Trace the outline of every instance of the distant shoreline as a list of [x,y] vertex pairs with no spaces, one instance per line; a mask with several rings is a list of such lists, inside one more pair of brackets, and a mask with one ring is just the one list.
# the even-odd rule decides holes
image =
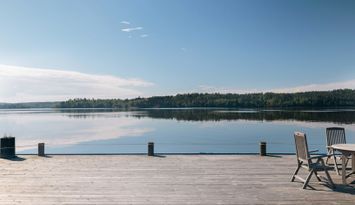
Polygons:
[[0,109],[17,109],[40,108],[66,108],[119,109],[179,109],[196,109],[200,108],[207,109],[264,109],[268,108],[277,109],[330,109],[355,108],[355,90],[349,89],[340,89],[342,90],[324,91],[318,91],[294,93],[262,93],[240,94],[227,94],[213,93],[215,94],[203,93],[180,94],[173,96],[156,96],[145,98],[140,97],[132,99],[91,99],[83,98],[71,99],[66,101],[46,102],[5,103],[0,103]]

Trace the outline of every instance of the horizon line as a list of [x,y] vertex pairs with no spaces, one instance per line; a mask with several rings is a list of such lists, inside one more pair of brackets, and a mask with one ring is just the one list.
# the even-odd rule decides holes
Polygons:
[[341,89],[337,89],[325,90],[319,91],[321,90],[305,91],[285,92],[277,92],[271,91],[257,92],[239,93],[235,92],[235,93],[209,92],[202,92],[180,93],[169,95],[154,95],[147,97],[140,97],[140,96],[129,98],[79,98],[81,97],[75,98],[71,98],[64,100],[56,101],[58,100],[52,101],[30,101],[4,102],[0,102],[0,106],[2,104],[20,104],[25,103],[23,104],[30,103],[56,103],[65,102],[71,100],[80,99],[80,100],[84,99],[91,100],[130,100],[142,98],[143,99],[151,98],[156,97],[174,97],[180,95],[204,94],[210,94],[227,95],[231,94],[233,95],[264,94],[270,93],[271,94],[294,94],[305,93],[324,92],[328,92],[341,91],[348,90],[355,91],[355,89],[347,88],[343,88]]

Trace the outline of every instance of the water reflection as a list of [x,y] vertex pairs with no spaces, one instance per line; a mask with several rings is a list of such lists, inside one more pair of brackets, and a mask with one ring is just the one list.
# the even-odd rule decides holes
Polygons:
[[268,142],[268,148],[270,152],[293,152],[294,148],[292,135],[294,131],[303,131],[309,135],[309,143],[314,149],[325,150],[325,139],[324,132],[326,127],[337,126],[342,126],[346,128],[348,136],[348,142],[355,142],[355,110],[255,110],[203,109],[147,109],[131,110],[83,109],[78,110],[66,109],[61,110],[45,109],[34,109],[30,110],[0,110],[0,134],[4,133],[15,135],[17,140],[18,150],[30,153],[36,153],[36,143],[45,141],[51,153],[146,153],[146,143],[153,140],[157,145],[156,152],[171,152],[175,153],[188,152],[212,152],[227,153],[244,152],[258,152],[258,142],[264,140]]
[[124,117],[120,114],[111,113],[105,117],[101,114],[95,115],[88,118],[86,114],[85,117],[77,116],[74,118],[69,115],[63,115],[62,113],[52,112],[42,112],[34,114],[33,112],[17,112],[6,115],[0,115],[0,133],[9,134],[16,136],[18,149],[18,151],[36,148],[38,142],[44,142],[53,148],[89,142],[98,142],[106,140],[117,139],[121,137],[126,137],[141,136],[153,131],[153,129],[142,125],[145,122],[130,118]]
[[85,112],[82,110],[61,110],[61,112],[68,113],[76,113],[66,116],[75,118],[96,117],[115,117],[112,115],[116,115],[130,117],[142,118],[146,117],[156,119],[169,119],[181,121],[205,121],[238,120],[265,121],[273,121],[288,120],[310,122],[328,122],[344,124],[355,124],[355,110],[351,109],[327,110],[243,110],[199,109],[145,109],[143,110],[139,110],[128,112],[116,112],[106,115],[113,110],[101,110],[98,114],[98,110],[92,110],[89,112]]
[[237,112],[202,110],[182,110],[178,111],[174,110],[147,110],[147,116],[153,118],[171,119],[193,121],[209,121],[232,120],[241,120],[264,121],[270,121],[291,120],[300,121],[323,122],[328,122],[348,124],[353,124],[355,121],[355,111],[349,111],[327,112],[324,111],[320,112],[291,111],[267,111],[263,110],[255,112]]

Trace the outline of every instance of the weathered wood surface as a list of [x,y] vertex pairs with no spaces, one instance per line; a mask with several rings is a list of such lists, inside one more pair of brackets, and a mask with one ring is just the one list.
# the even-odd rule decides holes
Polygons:
[[171,155],[164,157],[132,156],[117,155],[113,156],[101,156],[97,155],[83,156],[66,156],[39,157],[35,156],[22,156],[15,161],[0,159],[0,204],[34,204],[38,205],[45,204],[181,204],[315,204],[355,204],[355,188],[341,185],[341,178],[332,171],[331,175],[338,187],[335,191],[317,183],[314,178],[311,183],[316,190],[302,190],[302,183],[290,183],[291,176],[296,166],[295,156],[283,156],[265,157],[246,155]]

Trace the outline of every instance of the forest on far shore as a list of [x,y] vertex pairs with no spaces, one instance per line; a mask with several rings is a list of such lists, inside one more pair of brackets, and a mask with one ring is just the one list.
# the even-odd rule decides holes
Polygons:
[[355,107],[355,90],[349,89],[338,89],[340,90],[326,91],[298,92],[299,93],[262,93],[240,94],[200,93],[180,94],[173,96],[157,96],[145,98],[140,97],[132,99],[73,99],[53,104],[58,108],[121,108],[125,109],[136,108],[165,108],[208,107],[241,108],[264,108],[273,107],[288,108],[307,107],[311,108],[334,107]]
[[319,91],[292,93],[262,93],[240,94],[200,93],[180,94],[173,96],[156,96],[145,98],[140,97],[132,99],[92,99],[80,98],[59,102],[40,102],[18,103],[0,103],[0,109],[14,109],[37,108],[102,108],[123,109],[146,108],[186,108],[207,107],[211,108],[215,107],[228,108],[324,108],[355,107],[355,90],[349,89],[338,89],[340,90],[326,91]]

